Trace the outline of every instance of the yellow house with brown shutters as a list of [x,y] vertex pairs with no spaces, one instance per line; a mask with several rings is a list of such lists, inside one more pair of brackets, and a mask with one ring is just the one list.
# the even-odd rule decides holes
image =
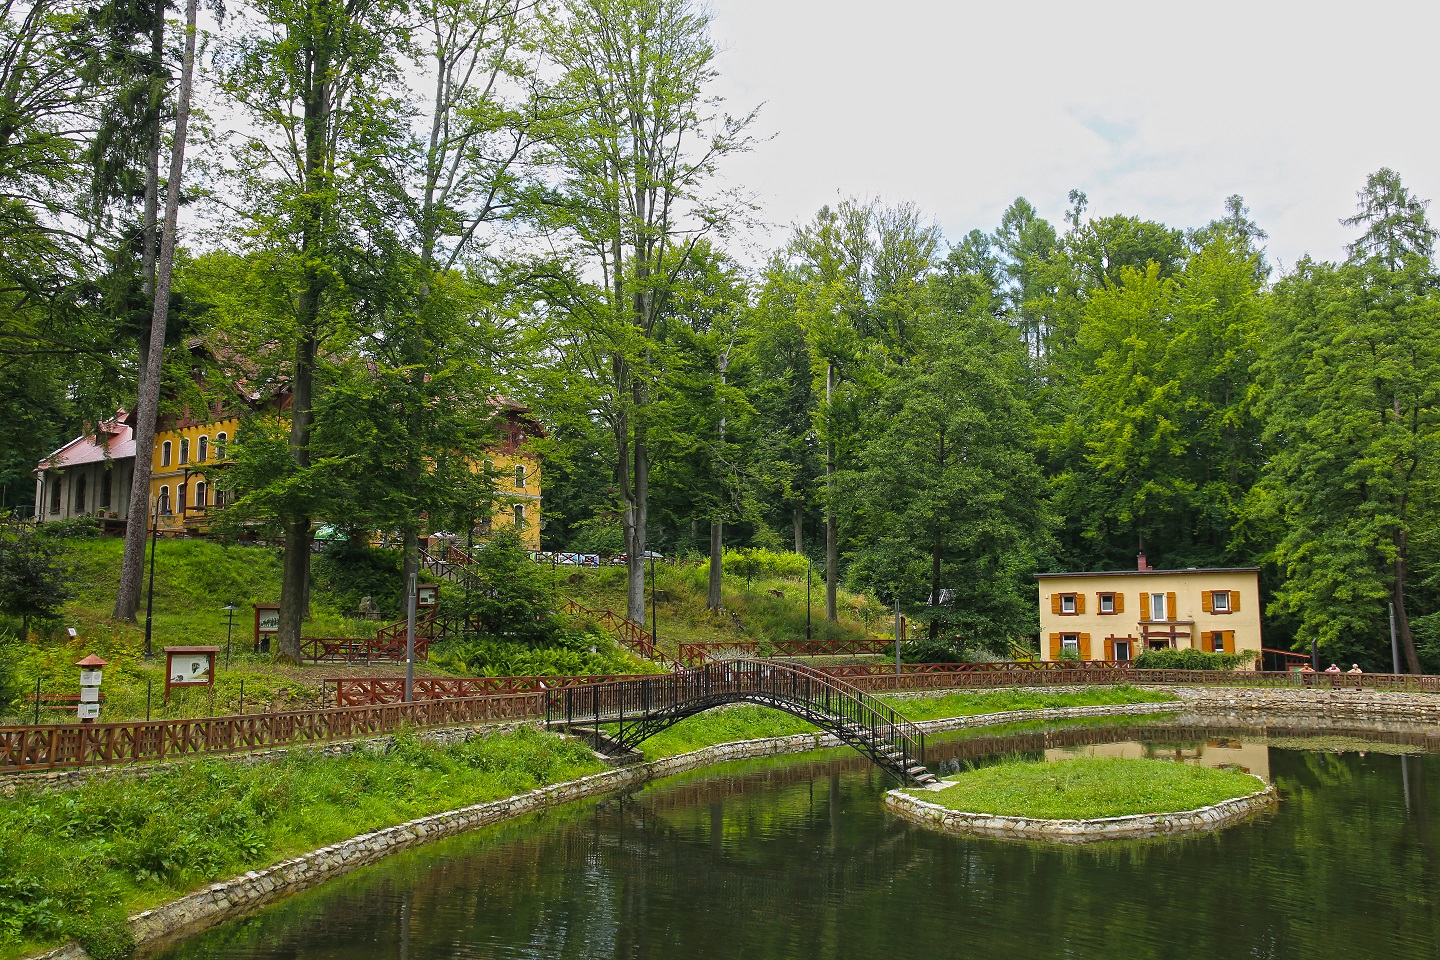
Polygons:
[[1251,653],[1257,661],[1262,656],[1258,568],[1192,568],[1181,570],[1151,570],[1142,555],[1137,571],[1038,573],[1042,660],[1129,661],[1145,650],[1190,648],[1208,652]]

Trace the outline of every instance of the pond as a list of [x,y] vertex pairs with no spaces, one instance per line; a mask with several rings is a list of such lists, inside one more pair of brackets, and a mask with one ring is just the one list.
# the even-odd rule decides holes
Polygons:
[[1416,748],[1345,738],[1258,738],[1252,731],[1143,724],[1121,727],[1096,725],[939,739],[931,750],[942,771],[1016,752],[1038,758],[1095,750],[1245,766],[1274,780],[1284,800],[1275,814],[1210,835],[1176,840],[1131,841],[1065,849],[940,835],[908,824],[883,811],[880,798],[892,784],[859,756],[839,751],[732,765],[662,782],[636,794],[581,805],[412,851],[195,938],[164,956],[177,960],[420,958],[653,958],[778,960],[836,958],[1150,958],[1434,958],[1440,954],[1440,797],[1432,804],[1430,784],[1440,785],[1440,756],[1399,753]]

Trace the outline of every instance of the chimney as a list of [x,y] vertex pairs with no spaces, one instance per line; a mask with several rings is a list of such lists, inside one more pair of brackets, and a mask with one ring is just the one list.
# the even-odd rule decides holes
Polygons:
[[1143,550],[1138,553],[1137,560],[1137,567],[1138,571],[1147,571],[1151,569],[1147,561],[1144,551]]

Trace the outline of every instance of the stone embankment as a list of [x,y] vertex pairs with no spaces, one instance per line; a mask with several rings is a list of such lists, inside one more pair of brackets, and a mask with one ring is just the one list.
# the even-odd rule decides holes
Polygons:
[[[1040,819],[958,811],[927,801],[915,793],[897,789],[886,793],[885,806],[895,814],[925,827],[952,834],[1011,840],[1075,843],[1168,836],[1216,830],[1273,807],[1279,801],[1275,788],[1255,775],[1262,789],[1248,795],[1194,810],[1080,820]],[[943,782],[932,790],[944,789],[948,785]]]

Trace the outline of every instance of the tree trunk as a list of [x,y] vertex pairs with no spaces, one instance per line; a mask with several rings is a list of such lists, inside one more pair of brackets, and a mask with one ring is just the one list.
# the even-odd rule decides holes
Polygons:
[[113,614],[116,618],[133,621],[139,605],[140,586],[145,558],[149,493],[161,376],[178,218],[178,209],[183,182],[184,154],[187,134],[196,44],[198,0],[188,0],[186,17],[187,31],[180,83],[163,229],[157,263],[150,332],[150,348],[145,359],[145,374],[141,380],[134,432],[136,456],[129,501],[125,544],[119,590]]
[[1395,605],[1397,636],[1406,661],[1407,668],[1411,674],[1418,675],[1423,673],[1416,648],[1406,609],[1406,596],[1405,583],[1408,573],[1407,540],[1406,532],[1401,528],[1394,536],[1397,552],[1394,564],[1394,580],[1392,594]]
[[940,597],[941,555],[942,545],[938,536],[933,543],[932,551],[931,590],[930,600],[931,604],[931,619],[929,627],[929,636],[932,641],[939,638],[940,616]]
[[797,502],[794,506],[792,519],[794,538],[794,553],[804,554],[804,505]]
[[648,518],[648,450],[643,427],[637,426],[631,452],[632,466],[631,472],[632,496],[627,503],[625,514],[627,545],[627,617],[638,624],[646,624],[645,593],[645,568],[647,545],[646,531]]
[[[836,484],[835,477],[836,448],[833,435],[833,423],[827,430],[827,458],[826,469],[827,491],[826,516],[826,620],[833,623],[838,621],[837,593],[838,579],[838,556],[837,525],[835,513]],[[831,394],[833,385],[833,364],[827,364],[826,387],[826,417],[830,417]]]
[[722,605],[723,551],[723,520],[712,520],[710,526],[710,549],[709,590],[707,602],[707,608],[712,611],[720,609]]

